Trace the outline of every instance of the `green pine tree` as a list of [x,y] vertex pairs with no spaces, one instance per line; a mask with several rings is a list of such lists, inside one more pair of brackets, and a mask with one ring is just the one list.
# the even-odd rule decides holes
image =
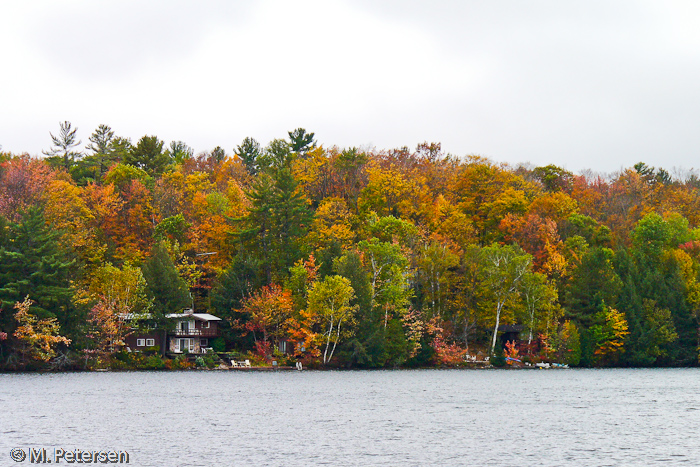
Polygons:
[[124,163],[143,169],[151,176],[161,175],[172,162],[172,159],[169,152],[163,150],[164,142],[159,140],[156,136],[143,136],[135,147],[131,148],[124,158]]
[[263,277],[263,282],[268,284],[272,282],[272,238],[273,234],[272,227],[272,212],[274,204],[274,187],[272,179],[269,175],[262,173],[253,182],[251,190],[246,193],[251,205],[246,217],[233,220],[240,226],[234,235],[239,239],[244,250],[248,251],[258,263]]
[[623,284],[615,270],[613,264],[615,255],[613,251],[607,248],[591,248],[584,255],[575,273],[566,290],[565,297],[567,317],[586,328],[596,323],[594,317],[603,302],[615,307]]
[[191,305],[192,299],[187,286],[185,282],[179,274],[174,263],[171,258],[163,242],[154,245],[151,256],[142,267],[143,273],[148,285],[149,292],[154,301],[153,309],[155,320],[160,324],[165,325],[164,318],[166,314],[179,312],[184,308]]
[[14,328],[14,306],[16,302],[22,302],[28,295],[35,303],[30,310],[39,318],[57,318],[63,327],[69,319],[71,291],[69,282],[74,262],[67,259],[66,253],[60,246],[57,240],[59,232],[51,229],[46,225],[42,211],[36,207],[32,207],[25,212],[17,223],[11,223],[5,227],[0,223],[0,228],[3,232],[0,236],[0,328],[5,332],[11,332]]
[[260,145],[254,138],[246,137],[242,142],[234,151],[234,154],[239,157],[250,175],[256,175],[258,171],[258,159],[262,152]]
[[253,335],[242,331],[241,327],[229,327],[228,322],[237,321],[241,326],[245,324],[249,318],[248,314],[240,312],[244,298],[248,296],[261,285],[258,275],[258,265],[255,259],[240,253],[233,260],[229,267],[218,276],[209,296],[210,304],[215,314],[222,319],[220,330],[225,341],[232,346],[239,349],[253,347]]
[[288,132],[290,143],[290,147],[293,152],[300,154],[304,154],[310,150],[316,147],[316,142],[314,138],[315,134],[313,132],[308,134],[304,128],[298,128],[293,131]]
[[288,167],[276,171],[274,178],[275,183],[274,202],[272,214],[273,230],[273,251],[275,252],[274,263],[278,271],[287,271],[299,259],[305,256],[302,251],[305,246],[302,241],[307,232],[310,223],[312,219],[312,215],[307,206],[305,198],[297,189],[297,183]]
[[261,173],[253,183],[252,188],[247,194],[251,204],[248,215],[244,218],[236,219],[240,226],[235,234],[244,249],[252,254],[255,259],[260,265],[263,282],[270,284],[280,274],[285,274],[296,261],[304,256],[302,239],[306,234],[312,215],[307,207],[304,197],[297,191],[297,183],[294,179],[289,168],[285,167],[273,171],[271,175],[267,173]]

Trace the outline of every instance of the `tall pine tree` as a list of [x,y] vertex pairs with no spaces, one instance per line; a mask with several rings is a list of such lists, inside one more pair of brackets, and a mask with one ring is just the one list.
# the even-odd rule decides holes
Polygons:
[[171,154],[164,150],[164,142],[159,140],[156,136],[143,136],[139,141],[136,146],[131,148],[124,158],[124,163],[143,169],[150,175],[155,176],[162,174],[172,162]]
[[65,252],[60,246],[57,240],[59,232],[51,229],[46,225],[42,211],[36,207],[31,207],[22,216],[19,222],[0,227],[4,231],[0,236],[0,328],[5,332],[10,332],[15,328],[13,308],[16,302],[22,302],[27,296],[35,302],[30,311],[39,318],[57,318],[62,326],[68,322],[69,318],[71,291],[69,282],[71,270],[74,262],[68,260]]
[[177,268],[172,260],[164,243],[160,242],[154,246],[151,257],[145,262],[142,268],[148,287],[149,293],[154,301],[153,309],[155,320],[160,325],[164,325],[169,321],[165,321],[165,315],[182,311],[182,309],[191,305],[191,296],[185,282],[179,274]]
[[247,196],[251,203],[248,216],[237,220],[242,224],[234,234],[240,239],[242,247],[253,255],[260,265],[264,283],[270,284],[278,273],[285,274],[296,261],[304,256],[302,240],[306,233],[312,217],[304,197],[297,189],[297,184],[288,166],[270,170],[272,174],[265,172],[259,174]]

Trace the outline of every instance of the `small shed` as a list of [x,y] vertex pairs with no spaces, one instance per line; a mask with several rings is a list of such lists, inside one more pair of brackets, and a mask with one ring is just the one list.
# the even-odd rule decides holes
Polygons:
[[508,325],[499,325],[498,329],[500,336],[501,345],[504,349],[507,341],[518,342],[520,333],[524,330],[524,325],[514,325],[510,324]]

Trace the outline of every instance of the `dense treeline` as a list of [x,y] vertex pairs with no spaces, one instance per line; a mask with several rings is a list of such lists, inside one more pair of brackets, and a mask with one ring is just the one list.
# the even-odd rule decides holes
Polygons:
[[43,366],[65,368],[96,359],[106,363],[122,350],[124,338],[147,312],[151,326],[167,329],[166,314],[190,307],[224,318],[224,333],[214,346],[272,358],[286,345],[295,358],[326,365],[365,367],[459,364],[467,353],[501,354],[500,325],[518,325],[519,345],[506,347],[507,355],[587,366],[694,365],[698,364],[700,292],[700,180],[691,172],[675,176],[641,163],[611,176],[575,175],[557,166],[511,167],[474,156],[459,158],[444,153],[438,143],[386,151],[319,147],[312,133],[298,129],[264,147],[248,137],[229,154],[220,147],[198,154],[180,140],[167,145],[155,136],[145,136],[134,143],[101,124],[82,151],[70,122],[63,123],[44,159],[0,152],[0,367],[9,369]]

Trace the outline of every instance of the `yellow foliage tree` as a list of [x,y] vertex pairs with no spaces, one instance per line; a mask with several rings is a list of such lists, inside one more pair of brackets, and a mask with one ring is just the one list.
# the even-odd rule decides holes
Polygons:
[[355,298],[355,293],[350,283],[349,279],[336,275],[327,277],[322,281],[318,281],[313,284],[309,292],[308,303],[308,311],[317,316],[323,330],[322,337],[324,341],[323,363],[327,364],[332,358],[337,345],[341,340],[352,335],[355,322],[355,315],[358,309],[357,305],[351,306],[350,302]]
[[98,239],[95,231],[96,219],[95,215],[88,205],[84,198],[84,191],[69,181],[57,179],[50,182],[45,193],[46,202],[44,212],[46,221],[61,233],[61,240],[63,244],[69,246],[84,263],[93,266],[101,264],[106,250],[106,245]]
[[547,193],[536,198],[530,206],[530,213],[535,214],[543,218],[547,218],[558,222],[569,217],[572,214],[578,212],[578,203],[567,194],[563,192],[556,192],[554,193]]
[[591,327],[591,331],[595,347],[594,353],[600,363],[613,363],[623,351],[625,338],[629,335],[628,324],[625,318],[624,314],[613,308],[603,305],[603,309],[596,314],[596,320],[602,324],[597,324]]
[[47,362],[56,355],[56,346],[59,344],[69,345],[72,340],[59,335],[60,327],[58,321],[54,318],[39,319],[30,313],[30,307],[34,302],[27,297],[21,302],[16,302],[14,307],[17,311],[14,316],[18,326],[13,335],[20,341],[19,352],[25,364],[27,359],[39,362]]
[[319,249],[326,248],[334,242],[338,242],[343,248],[349,247],[352,243],[354,236],[351,225],[351,214],[347,207],[346,202],[339,198],[327,198],[322,201],[317,210],[308,235],[308,239],[310,243],[314,248]]
[[374,163],[369,163],[367,167],[368,183],[362,191],[358,204],[361,212],[373,211],[382,216],[392,215],[404,219],[416,219],[424,212],[428,212],[431,201],[423,177],[411,178],[406,176],[393,166],[386,169]]

